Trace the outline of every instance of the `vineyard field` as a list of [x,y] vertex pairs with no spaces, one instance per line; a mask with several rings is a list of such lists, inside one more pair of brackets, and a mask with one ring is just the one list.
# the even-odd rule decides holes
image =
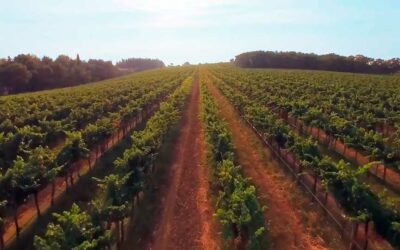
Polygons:
[[344,249],[375,250],[400,248],[400,77],[396,75],[374,75],[305,70],[265,69],[243,69],[228,63],[189,65],[151,70],[79,86],[0,97],[0,249],[66,250],[71,249],[239,249],[301,249]]

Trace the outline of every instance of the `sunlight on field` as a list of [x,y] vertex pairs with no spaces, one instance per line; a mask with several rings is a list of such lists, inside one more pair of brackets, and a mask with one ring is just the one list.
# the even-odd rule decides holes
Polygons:
[[10,1],[2,0],[0,9],[0,250],[68,250],[72,249],[123,250],[139,249],[150,250],[235,250],[400,250],[400,5],[400,1],[232,0],[24,0]]

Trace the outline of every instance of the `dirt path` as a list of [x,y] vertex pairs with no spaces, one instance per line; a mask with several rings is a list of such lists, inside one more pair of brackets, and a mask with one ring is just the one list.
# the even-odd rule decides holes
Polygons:
[[182,128],[177,142],[175,146],[173,161],[170,170],[170,183],[167,189],[161,205],[163,208],[158,224],[153,234],[153,239],[147,245],[149,249],[218,249],[219,244],[216,236],[213,218],[214,211],[211,205],[208,193],[209,188],[207,167],[205,165],[205,154],[204,133],[199,117],[200,95],[198,78],[196,77],[193,86],[189,104],[184,114]]
[[222,114],[232,132],[232,136],[239,162],[245,175],[251,178],[251,182],[255,185],[258,191],[260,200],[262,204],[267,206],[266,212],[268,236],[270,240],[270,249],[346,249],[345,245],[337,231],[334,227],[329,225],[329,222],[324,214],[314,206],[311,200],[307,197],[302,192],[281,168],[276,161],[272,158],[272,154],[262,146],[259,140],[250,128],[245,124],[225,97],[219,91],[214,85],[208,84],[212,94],[220,108]]

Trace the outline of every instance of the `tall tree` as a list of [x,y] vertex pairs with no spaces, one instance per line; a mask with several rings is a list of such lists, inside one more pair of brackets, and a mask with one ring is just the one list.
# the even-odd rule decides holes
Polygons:
[[32,75],[28,70],[28,68],[24,65],[20,63],[13,62],[11,63],[6,63],[4,66],[0,67],[0,86],[2,89],[3,93],[10,93],[8,92],[14,93],[24,89],[27,85],[31,79]]

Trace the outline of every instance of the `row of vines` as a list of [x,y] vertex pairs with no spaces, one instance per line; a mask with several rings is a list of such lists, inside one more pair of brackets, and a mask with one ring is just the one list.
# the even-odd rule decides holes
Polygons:
[[398,170],[400,158],[400,134],[397,129],[400,121],[400,103],[399,78],[388,76],[373,76],[367,75],[319,72],[285,71],[268,71],[267,75],[264,71],[243,71],[226,69],[221,71],[214,71],[217,76],[232,84],[246,94],[257,100],[261,103],[273,109],[278,109],[283,112],[303,121],[308,126],[312,126],[321,129],[333,138],[339,139],[349,146],[368,156],[373,161],[380,161],[386,166]]
[[[355,148],[362,148],[364,152],[369,153],[372,160],[376,160],[397,168],[399,160],[395,129],[390,130],[394,133],[384,139],[384,133],[379,132],[377,128],[380,121],[378,109],[386,114],[385,126],[396,126],[397,104],[397,94],[390,89],[384,92],[384,87],[398,88],[395,78],[376,77],[372,79],[365,76],[352,75],[329,73],[272,71],[242,70],[224,66],[216,66],[211,69],[214,82],[242,115],[261,135],[264,140],[276,145],[279,151],[289,156],[289,161],[298,162],[297,174],[300,176],[306,173],[314,178],[313,192],[317,192],[317,182],[325,189],[326,195],[333,194],[335,199],[346,212],[348,219],[364,224],[367,233],[369,222],[373,222],[375,230],[395,246],[400,246],[399,229],[400,216],[397,210],[382,200],[379,194],[374,193],[366,183],[360,180],[360,176],[364,175],[377,162],[372,162],[356,169],[351,168],[344,160],[336,161],[323,153],[314,139],[301,136],[292,129],[279,114],[280,109],[303,120],[307,125],[316,126],[341,139]],[[392,96],[381,106],[366,103],[376,102],[385,96]],[[372,123],[365,124],[362,117],[372,114],[376,115]],[[363,88],[362,81],[379,81],[377,90],[372,89],[372,84],[366,84]],[[349,90],[345,90],[344,84],[348,84]],[[347,107],[347,111],[341,112],[341,108]],[[355,119],[354,114],[358,114],[360,119]],[[374,93],[369,96],[364,96],[368,93]],[[331,84],[326,83],[330,78]]]
[[[193,79],[189,77],[182,84],[165,102],[161,103],[159,110],[149,119],[143,130],[135,132],[131,135],[131,147],[125,150],[123,154],[114,163],[115,172],[101,179],[95,179],[99,187],[98,193],[94,197],[86,211],[82,211],[75,203],[71,209],[60,214],[54,214],[55,222],[49,224],[45,235],[35,237],[34,245],[36,249],[109,249],[116,242],[124,241],[124,222],[134,212],[135,204],[139,203],[140,195],[146,187],[147,181],[155,170],[154,162],[166,136],[170,130],[179,120]],[[117,238],[112,234],[112,230],[116,231]]]
[[265,235],[265,229],[263,212],[265,208],[261,206],[258,200],[255,187],[249,184],[247,180],[242,176],[240,167],[236,163],[234,150],[229,130],[220,116],[218,109],[211,96],[203,79],[201,87],[202,93],[202,107],[203,105],[202,119],[205,125],[205,132],[211,158],[210,163],[213,167],[213,185],[218,189],[218,195],[216,205],[216,215],[227,232],[230,237],[238,241],[238,247],[242,246],[247,246],[246,249],[260,249],[263,240]]
[[[33,195],[37,211],[37,216],[41,215],[38,202],[38,197],[45,188],[51,187],[51,203],[53,205],[56,183],[64,179],[66,187],[74,184],[74,173],[79,173],[79,167],[83,164],[82,160],[87,159],[89,168],[107,148],[111,142],[115,142],[125,135],[166,97],[173,91],[192,73],[192,69],[168,69],[160,71],[136,74],[132,76],[71,88],[5,97],[0,99],[0,117],[2,122],[0,126],[0,165],[1,169],[0,178],[0,231],[2,235],[8,231],[12,222],[15,226],[15,231],[17,238],[21,232],[18,222],[18,213],[19,207],[30,201]],[[4,240],[1,236],[1,246],[4,246]]]

